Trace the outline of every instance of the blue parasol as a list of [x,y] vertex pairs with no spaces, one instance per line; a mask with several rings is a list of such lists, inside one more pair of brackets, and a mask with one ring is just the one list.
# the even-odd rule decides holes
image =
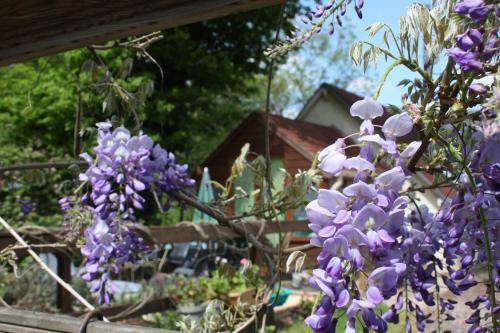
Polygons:
[[[203,173],[199,186],[198,196],[198,200],[204,203],[210,202],[214,200],[214,193],[208,168],[205,166]],[[216,220],[210,216],[198,210],[195,210],[192,221],[193,223],[207,222],[216,223]]]

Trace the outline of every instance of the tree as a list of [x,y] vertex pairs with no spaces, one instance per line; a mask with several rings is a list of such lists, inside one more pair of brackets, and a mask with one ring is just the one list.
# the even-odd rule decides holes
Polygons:
[[[94,146],[94,123],[110,118],[119,124],[129,125],[139,122],[143,131],[153,135],[155,140],[179,156],[179,160],[196,166],[216,145],[251,109],[250,105],[241,105],[241,100],[255,91],[253,76],[267,71],[268,63],[263,53],[272,40],[278,18],[279,8],[272,7],[164,31],[164,38],[148,50],[165,74],[163,79],[155,63],[146,61],[130,61],[135,55],[130,49],[89,50],[81,49],[0,68],[0,122],[4,125],[0,134],[0,160],[2,165],[31,162],[67,159],[74,155],[73,143],[76,111],[80,110],[81,118],[80,138],[85,149]],[[19,209],[21,200],[26,200],[36,207],[38,216],[52,216],[58,211],[56,201],[65,189],[55,184],[62,180],[71,181],[76,174],[60,173],[56,176],[54,169],[36,174],[42,181],[33,183],[33,173],[11,173],[1,178],[0,215],[20,221],[26,221],[26,217]],[[287,32],[291,27],[290,21],[299,8],[297,1],[287,4],[284,27]],[[125,88],[134,105],[124,105],[118,85]],[[115,86],[111,84],[101,60],[112,73]]]
[[[318,35],[307,43],[304,47],[289,54],[284,63],[279,65],[273,77],[272,96],[272,111],[277,114],[292,116],[296,115],[318,87],[325,81],[345,89],[352,90],[359,94],[369,93],[373,88],[372,72],[353,65],[350,60],[349,51],[351,44],[355,42],[357,38],[355,27],[351,20],[347,17],[343,21],[343,26],[331,36],[324,34]],[[258,94],[265,94],[267,75],[257,75],[257,81],[260,88]],[[260,101],[255,98],[256,103]]]

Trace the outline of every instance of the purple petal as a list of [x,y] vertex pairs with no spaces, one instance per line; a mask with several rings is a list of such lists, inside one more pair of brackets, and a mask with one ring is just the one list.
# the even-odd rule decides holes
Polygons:
[[386,189],[386,188],[398,191],[402,188],[401,187],[406,179],[403,169],[399,166],[396,167],[384,172],[375,178],[374,183],[380,188]]
[[406,149],[400,154],[400,158],[405,160],[408,159],[414,155],[420,147],[421,146],[421,142],[419,141],[415,141],[411,143],[406,147]]
[[356,116],[364,120],[377,118],[381,116],[384,111],[382,105],[369,97],[365,97],[364,99],[356,102],[350,107],[350,112],[352,116]]
[[334,215],[329,211],[318,204],[318,200],[314,200],[307,205],[305,210],[309,221],[314,224],[318,224],[324,226],[331,225]]
[[374,171],[375,169],[374,165],[370,162],[362,157],[357,156],[355,157],[349,158],[345,160],[344,159],[343,166],[345,169],[354,169],[358,171],[365,171],[369,170],[370,171]]
[[386,138],[389,139],[403,136],[411,132],[413,127],[413,123],[411,117],[406,113],[402,113],[400,114],[394,115],[388,118],[383,125],[382,130]]
[[321,151],[318,156],[319,161],[322,161],[326,156],[335,151],[340,153],[344,153],[345,143],[343,139],[337,139],[334,144],[332,144],[328,146]]
[[112,134],[114,139],[118,141],[126,141],[130,139],[130,133],[126,128],[120,127],[114,130]]
[[133,183],[132,183],[135,190],[138,191],[143,191],[146,187],[146,185],[142,182],[136,179],[133,179]]
[[337,234],[342,236],[346,238],[350,247],[357,247],[360,245],[365,245],[366,243],[366,236],[359,229],[355,228],[351,225],[348,224],[343,226],[338,230]]
[[360,252],[357,248],[351,248],[349,251],[351,257],[354,264],[355,268],[360,269],[362,268],[363,264],[363,260],[362,256]]
[[367,291],[367,299],[371,302],[375,304],[377,304],[381,303],[384,299],[380,291],[377,287],[373,286],[370,286]]
[[360,182],[355,183],[344,188],[343,193],[344,194],[349,197],[354,197],[372,199],[377,196],[376,195],[376,191],[373,185],[364,183],[363,181],[358,181]]
[[367,241],[369,249],[372,250],[377,249],[375,248],[382,246],[381,241],[377,233],[378,232],[372,231],[374,230],[369,230],[367,233]]
[[327,209],[332,212],[336,212],[345,207],[348,202],[348,198],[344,195],[336,190],[332,190],[320,189],[317,200],[319,205],[320,206]]
[[317,285],[323,293],[327,296],[332,299],[335,297],[333,292],[331,288],[322,281],[320,279],[316,279],[315,281]]
[[358,212],[353,221],[353,226],[361,230],[370,229],[378,229],[388,218],[387,214],[384,210],[377,206],[371,203],[369,203]]
[[385,229],[379,229],[377,233],[381,240],[387,243],[391,243],[395,242],[394,238],[391,237]]
[[348,243],[345,237],[341,236],[336,236],[333,238],[327,239],[323,244],[324,249],[329,253],[336,256],[340,258],[348,258],[349,256],[348,247]]
[[367,119],[363,121],[360,126],[360,132],[367,135],[370,135],[374,133],[374,127],[372,121],[369,119]]
[[318,235],[321,237],[327,238],[331,237],[335,234],[336,228],[335,226],[327,226],[323,228],[318,232]]
[[350,297],[349,292],[345,289],[344,289],[338,294],[335,305],[338,307],[343,307],[347,305],[350,299]]
[[387,143],[386,142],[379,134],[373,134],[371,135],[365,135],[360,137],[359,140],[359,141],[364,142],[372,142],[378,144],[379,146],[383,146]]
[[343,209],[339,211],[333,221],[334,224],[344,224],[349,221],[350,217],[350,215],[349,211]]
[[471,84],[468,88],[468,90],[479,94],[485,94],[488,90],[488,89],[484,84],[480,83],[473,83],[475,84]]
[[344,160],[346,160],[346,156],[343,154],[336,151],[332,151],[334,152],[331,152],[327,155],[320,161],[319,168],[324,172],[332,176],[334,176],[339,172],[342,170]]

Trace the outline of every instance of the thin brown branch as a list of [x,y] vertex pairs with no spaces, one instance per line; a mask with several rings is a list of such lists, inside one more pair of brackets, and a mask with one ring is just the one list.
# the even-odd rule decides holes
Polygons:
[[55,244],[38,244],[18,245],[13,245],[6,248],[1,251],[0,252],[2,252],[6,250],[15,250],[13,251],[20,250],[24,250],[32,248],[42,249],[45,248],[53,249],[54,248],[66,248],[68,244],[53,243]]
[[63,287],[70,293],[87,308],[92,311],[96,308],[91,304],[74,289],[71,285],[66,282],[51,270],[36,253],[31,248],[17,232],[0,216],[0,223],[16,240],[22,246],[26,246],[27,250],[30,255],[40,267],[44,271],[52,278]]
[[35,169],[60,168],[66,168],[72,165],[83,166],[87,166],[88,164],[87,162],[78,160],[72,160],[68,161],[64,161],[44,162],[26,163],[7,166],[0,166],[0,173],[4,172],[13,171],[33,170]]
[[275,248],[267,246],[260,241],[252,234],[247,233],[244,226],[240,225],[237,221],[229,220],[222,214],[212,207],[201,202],[189,196],[182,192],[170,192],[169,194],[176,199],[186,203],[191,206],[214,218],[222,225],[230,227],[231,229],[239,235],[247,238],[249,242],[253,244],[256,248],[262,251],[273,254],[278,254],[279,250]]
[[97,50],[106,50],[116,48],[129,48],[133,49],[142,48],[146,48],[150,45],[163,38],[161,31],[157,31],[146,35],[141,36],[132,40],[125,42],[114,41],[113,43],[106,45],[92,45],[88,47]]
[[81,127],[82,102],[82,93],[80,83],[80,76],[78,73],[77,78],[77,100],[75,114],[74,137],[74,157],[76,160],[79,156],[81,152],[81,139],[80,135]]
[[0,305],[7,308],[11,308],[11,307],[1,296],[0,298]]
[[[449,110],[453,99],[458,93],[458,87],[457,83],[451,90],[450,83],[450,79],[454,64],[451,60],[449,60],[445,69],[438,79],[440,90],[438,94],[440,102],[440,108],[439,113],[434,121],[430,121],[426,129],[421,145],[415,154],[410,159],[407,164],[407,167],[410,171],[415,172],[415,167],[427,149],[431,141],[435,128],[440,128],[441,124],[445,117],[446,112]],[[430,102],[436,91],[437,86],[435,81],[430,87],[424,99],[426,103]]]

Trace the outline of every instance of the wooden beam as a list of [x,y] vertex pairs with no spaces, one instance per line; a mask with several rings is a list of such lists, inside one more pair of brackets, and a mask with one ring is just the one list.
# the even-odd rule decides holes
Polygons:
[[[65,282],[71,285],[71,264],[72,260],[67,254],[63,253],[55,253],[57,260],[57,272],[58,276],[62,278]],[[60,284],[57,284],[57,305],[62,313],[68,313],[72,312],[72,302],[73,298],[69,292]]]
[[[7,308],[0,308],[0,332],[30,333],[54,332],[63,333],[73,333],[78,331],[82,318],[78,318],[62,315],[52,314]],[[173,333],[174,331],[165,330],[153,328],[112,323],[107,323],[100,321],[93,321],[88,324],[86,333],[100,333],[104,332],[109,333]]]
[[[157,226],[149,227],[139,230],[148,243],[177,243],[195,241],[217,240],[239,238],[239,236],[228,227],[210,223],[193,224],[191,223],[182,223],[175,226]],[[249,234],[260,234],[277,233],[281,228],[281,232],[309,231],[307,220],[285,220],[278,223],[274,222],[257,221],[241,222]],[[26,234],[20,233],[25,239],[32,240],[33,243],[42,243],[58,242],[54,235],[58,234],[58,229],[52,228],[36,232],[36,237],[30,237]],[[9,244],[16,244],[11,235],[6,232],[0,232],[0,250]],[[54,252],[61,249],[55,248],[51,250],[50,248],[44,248],[43,251],[47,251]]]
[[17,325],[6,324],[4,323],[0,323],[0,332],[5,333],[54,333],[54,331],[41,330],[41,329],[26,327],[21,327]]
[[33,58],[104,42],[179,26],[280,3],[284,0],[115,0],[111,1],[101,0],[70,0],[58,1],[36,0],[0,0],[0,65],[5,65]]
[[[148,301],[144,304],[135,310],[127,312],[123,317],[121,314],[134,307],[136,305],[134,303],[99,307],[103,315],[113,321],[120,321],[124,319],[132,318],[141,316],[141,315],[158,312],[163,312],[168,309],[175,309],[175,306],[172,302],[168,297],[163,297]],[[119,315],[120,319],[113,319],[113,317]],[[85,312],[80,312],[75,315],[83,315]]]
[[[239,238],[241,237],[228,227],[222,226],[215,224],[205,223],[194,225],[190,224],[167,227],[149,227],[145,238],[153,236],[154,243],[175,243],[195,241],[217,240]],[[290,220],[288,221],[282,221],[278,223],[261,221],[245,222],[240,223],[246,228],[248,234],[260,234],[277,233],[281,229],[282,233],[298,231],[310,231],[308,227],[308,221],[302,220]]]

